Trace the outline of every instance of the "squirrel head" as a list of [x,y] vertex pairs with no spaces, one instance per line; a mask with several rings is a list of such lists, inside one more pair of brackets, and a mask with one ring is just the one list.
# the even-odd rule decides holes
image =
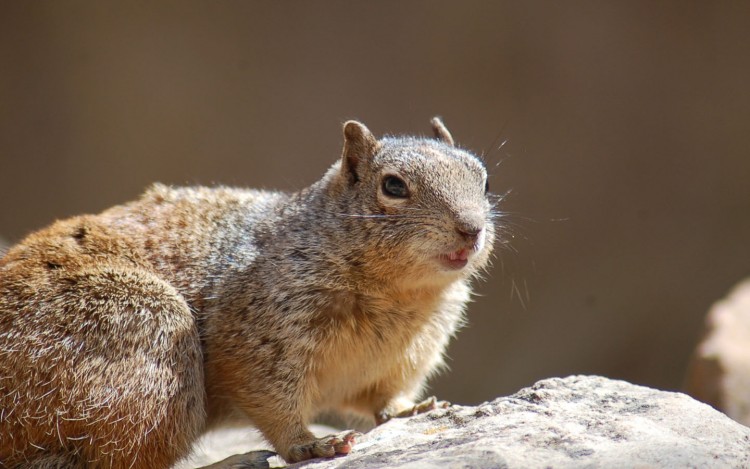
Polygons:
[[357,246],[353,261],[368,269],[367,275],[400,279],[409,278],[409,285],[450,281],[474,275],[487,265],[495,235],[488,193],[487,173],[483,163],[474,155],[455,146],[453,138],[441,120],[435,116],[431,122],[435,138],[391,137],[376,139],[366,126],[356,120],[344,123],[344,146],[342,158],[329,172],[340,204],[335,211],[347,219],[345,234]]

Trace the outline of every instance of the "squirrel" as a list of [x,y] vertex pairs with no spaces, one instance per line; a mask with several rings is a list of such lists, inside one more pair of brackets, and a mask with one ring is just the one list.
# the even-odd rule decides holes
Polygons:
[[26,237],[0,259],[0,467],[165,468],[190,455],[192,443],[205,431],[240,416],[255,425],[288,463],[349,453],[360,434],[351,430],[318,439],[305,426],[321,411],[356,412],[379,423],[449,405],[434,398],[417,401],[427,379],[441,368],[447,343],[462,324],[472,280],[488,267],[495,234],[485,166],[479,158],[457,146],[439,117],[431,121],[435,137],[384,137],[378,140],[360,121],[345,122],[343,154],[318,182],[296,193],[213,187],[174,188],[156,184],[138,199],[94,215],[84,215],[57,222]]

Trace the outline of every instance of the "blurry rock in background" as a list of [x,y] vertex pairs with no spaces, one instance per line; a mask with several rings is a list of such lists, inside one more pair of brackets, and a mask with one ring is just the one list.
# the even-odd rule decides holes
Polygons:
[[746,279],[732,290],[729,295],[715,304],[711,309],[706,320],[706,332],[702,341],[697,347],[689,369],[686,384],[687,392],[694,397],[711,405],[727,414],[731,418],[745,425],[750,425],[750,279]]

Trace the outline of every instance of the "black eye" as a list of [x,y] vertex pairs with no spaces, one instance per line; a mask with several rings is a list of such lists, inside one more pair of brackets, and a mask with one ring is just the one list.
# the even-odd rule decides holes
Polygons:
[[401,179],[395,176],[390,175],[383,178],[382,188],[383,192],[387,195],[392,197],[401,198],[406,198],[409,194],[408,189],[405,182]]
[[486,195],[489,191],[489,183],[488,178],[485,182],[485,193]]

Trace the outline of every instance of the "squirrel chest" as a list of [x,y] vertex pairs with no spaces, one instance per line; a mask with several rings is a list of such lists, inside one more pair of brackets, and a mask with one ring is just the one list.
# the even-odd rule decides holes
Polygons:
[[429,359],[435,354],[429,349],[442,347],[439,337],[444,335],[447,329],[454,331],[460,319],[457,315],[453,317],[442,294],[422,291],[420,295],[406,294],[377,298],[341,293],[331,294],[328,309],[320,314],[314,325],[321,340],[316,353],[315,365],[312,370],[315,383],[323,405],[343,401],[378,385],[381,380],[398,379],[409,381],[419,375],[419,371],[430,366]]

